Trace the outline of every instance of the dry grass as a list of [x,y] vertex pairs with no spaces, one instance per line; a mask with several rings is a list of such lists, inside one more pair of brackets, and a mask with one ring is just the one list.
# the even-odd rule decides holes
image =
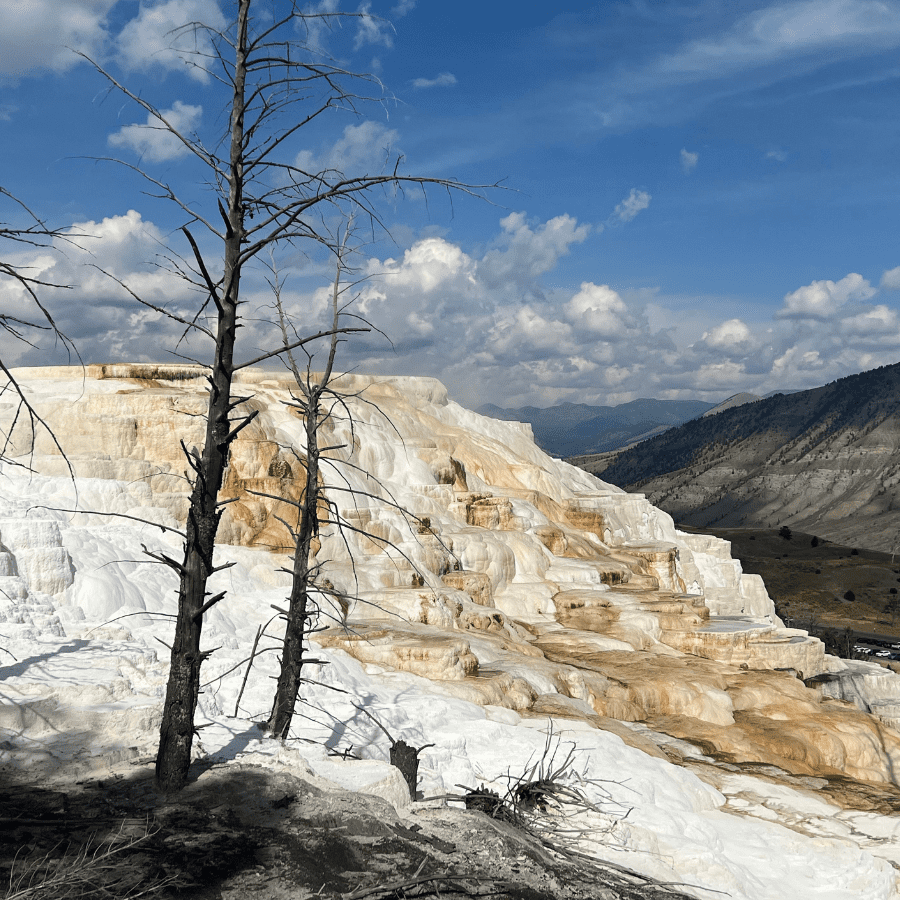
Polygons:
[[[891,554],[844,546],[823,539],[813,548],[811,534],[794,531],[790,541],[778,537],[778,529],[730,528],[701,528],[692,530],[716,535],[732,542],[732,557],[740,560],[744,572],[761,575],[781,617],[790,619],[794,626],[806,629],[815,625],[840,629],[848,625],[856,631],[892,635],[900,632],[900,616],[894,623],[884,612],[885,605],[892,596],[891,589],[900,590],[900,554],[893,558]],[[848,590],[853,592],[856,600],[848,601],[843,597]]]
[[60,845],[45,853],[34,852],[17,855],[10,872],[9,883],[4,900],[88,900],[92,898],[114,898],[118,900],[134,900],[157,895],[174,880],[169,878],[147,880],[143,868],[130,858],[155,833],[145,821],[136,832],[134,826],[124,821],[114,833],[98,839],[94,834],[82,846]]
[[576,769],[576,746],[571,744],[565,752],[559,736],[550,725],[542,754],[517,775],[507,774],[507,788],[502,795],[485,787],[475,788],[459,785],[466,793],[462,795],[447,795],[444,799],[464,802],[467,808],[484,812],[492,818],[512,825],[537,838],[546,849],[558,855],[585,857],[584,850],[586,844],[609,841],[618,822],[626,818],[630,810],[613,799],[605,785],[613,783],[587,777]]

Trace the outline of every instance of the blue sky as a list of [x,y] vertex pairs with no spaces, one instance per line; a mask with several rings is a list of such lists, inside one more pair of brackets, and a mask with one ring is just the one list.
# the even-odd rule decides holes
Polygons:
[[[399,152],[408,173],[506,185],[484,201],[386,197],[382,209],[392,236],[366,245],[357,262],[366,275],[357,305],[394,343],[363,337],[344,348],[346,368],[439,377],[463,404],[617,403],[640,397],[723,399],[735,392],[806,388],[900,359],[900,118],[900,0],[793,0],[777,3],[708,0],[533,4],[375,0],[360,7],[325,0],[320,8],[369,11],[390,21],[353,21],[317,40],[348,68],[376,73],[396,100],[364,107],[357,118],[340,113],[303,132],[289,152],[310,162],[371,174]],[[42,295],[87,361],[169,358],[178,334],[140,310],[98,267],[180,310],[195,300],[158,265],[163,246],[178,246],[179,211],[146,195],[146,187],[125,168],[95,158],[114,156],[143,168],[207,205],[198,168],[70,48],[80,49],[208,142],[221,126],[222,97],[203,69],[188,69],[171,45],[171,25],[191,19],[224,24],[232,6],[224,0],[33,0],[0,6],[0,111],[2,184],[54,225],[86,235],[79,247],[61,244],[62,255],[6,246],[3,257],[75,288]],[[282,258],[290,308],[312,328],[320,321],[329,272],[322,259]],[[245,359],[265,347],[266,286],[259,275],[247,279],[247,327],[241,335]],[[35,350],[2,337],[0,350],[6,363],[39,364],[63,358],[46,341]],[[21,310],[25,301],[11,285],[0,285],[5,310]]]

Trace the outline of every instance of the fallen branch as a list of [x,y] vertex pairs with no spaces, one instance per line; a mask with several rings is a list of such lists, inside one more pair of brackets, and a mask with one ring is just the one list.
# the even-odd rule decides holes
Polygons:
[[[440,894],[440,888],[448,888],[471,897],[486,897],[512,886],[511,882],[501,881],[489,876],[475,876],[465,873],[451,873],[425,876],[416,876],[366,888],[359,888],[342,896],[342,900],[359,900],[377,897],[381,900],[401,899],[410,896],[425,896],[425,894],[407,894],[407,890],[426,884],[433,884],[435,889],[426,893],[431,894]],[[461,882],[492,883],[495,889],[485,892],[477,892]]]

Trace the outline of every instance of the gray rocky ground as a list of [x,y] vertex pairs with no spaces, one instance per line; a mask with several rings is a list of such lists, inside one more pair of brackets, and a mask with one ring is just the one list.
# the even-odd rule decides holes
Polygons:
[[[210,766],[199,770],[187,788],[175,797],[165,797],[154,790],[152,765],[147,762],[106,778],[77,784],[55,783],[52,788],[7,779],[0,787],[3,827],[0,831],[0,865],[6,880],[12,867],[11,897],[136,897],[149,890],[154,896],[206,900],[337,898],[355,900],[415,897],[598,900],[688,897],[676,885],[662,885],[607,864],[556,855],[529,833],[479,811],[443,802],[417,802],[402,817],[383,799],[360,793],[323,791],[290,774],[246,765]],[[38,886],[76,857],[81,847],[120,848],[100,865],[77,865],[63,885]]]

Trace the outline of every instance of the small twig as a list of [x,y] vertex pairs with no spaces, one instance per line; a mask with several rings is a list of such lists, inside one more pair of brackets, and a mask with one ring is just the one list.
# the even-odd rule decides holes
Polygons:
[[255,658],[258,645],[263,632],[263,626],[258,626],[257,632],[253,644],[249,660],[235,704],[233,717],[237,717],[238,713],[239,705],[241,699]]
[[459,882],[492,883],[500,888],[512,887],[512,882],[499,880],[490,876],[478,876],[467,873],[449,873],[407,878],[367,888],[359,888],[349,893],[343,895],[342,900],[359,900],[363,898],[374,897],[381,894],[388,895],[393,894],[398,897],[405,897],[404,890],[423,884],[434,883],[443,886],[449,887],[473,897],[484,896],[473,892]]
[[60,508],[39,504],[35,504],[28,509],[47,509],[47,510],[67,513],[104,516],[123,518],[139,522],[143,524],[158,528],[164,533],[169,532],[173,532],[184,538],[185,534],[178,529],[171,526],[166,526],[143,518],[125,514],[92,510]]
[[388,737],[392,745],[396,745],[397,741],[388,731],[384,725],[373,715],[363,707],[357,704],[352,704],[357,710],[361,712],[374,722],[379,729]]

